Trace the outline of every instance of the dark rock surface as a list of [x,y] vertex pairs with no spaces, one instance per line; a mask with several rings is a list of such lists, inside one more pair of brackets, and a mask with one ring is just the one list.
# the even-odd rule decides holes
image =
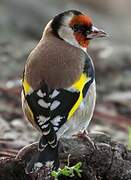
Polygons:
[[[81,173],[81,178],[76,175],[72,177],[68,177],[60,175],[58,179],[63,180],[70,179],[75,180],[79,179],[88,180],[117,180],[115,179],[124,180],[130,180],[131,170],[131,159],[129,158],[131,153],[130,151],[128,151],[124,145],[120,143],[112,141],[110,137],[103,134],[88,134],[88,137],[67,139],[61,139],[61,144],[59,149],[60,167],[66,166],[73,167],[76,163],[81,162],[82,166],[80,167]],[[0,180],[3,180],[7,178],[10,180],[17,178],[17,180],[28,180],[28,178],[31,180],[50,180],[53,178],[49,177],[49,168],[42,167],[36,172],[34,172],[28,175],[25,173],[24,168],[29,160],[37,150],[37,143],[27,146],[20,150],[15,159],[10,157],[6,158],[7,159],[0,160],[0,172],[2,179],[0,177]]]

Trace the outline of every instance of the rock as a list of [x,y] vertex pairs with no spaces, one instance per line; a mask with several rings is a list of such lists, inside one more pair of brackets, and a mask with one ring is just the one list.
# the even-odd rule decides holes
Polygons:
[[15,78],[15,79],[19,77],[20,78],[22,77],[23,69],[24,69],[24,65],[28,55],[31,50],[35,45],[35,41],[31,40],[27,40],[23,39],[23,40],[19,37],[15,36],[16,39],[14,41],[8,42],[9,41],[1,43],[0,44],[0,54],[1,58],[0,69],[1,74],[0,79],[1,84],[3,84],[3,80],[4,82],[10,79]]
[[4,137],[2,136],[6,133],[5,132],[12,130],[11,129],[9,125],[6,121],[7,120],[4,120],[1,116],[0,119],[0,137]]
[[92,58],[95,65],[96,74],[97,88],[97,92],[101,93],[102,96],[101,97],[105,94],[109,94],[114,91],[126,90],[131,89],[131,79],[130,81],[131,73],[130,69],[131,67],[131,56],[130,49],[128,45],[123,45],[116,42],[116,43],[109,41],[104,40],[100,41],[96,41],[94,44],[93,41],[88,51]]
[[20,134],[18,132],[11,130],[13,131],[7,132],[3,135],[3,139],[7,139],[14,140],[20,138]]
[[11,121],[11,123],[10,123],[12,127],[19,131],[24,131],[26,128],[25,124],[24,124],[22,119],[13,119],[15,120]]

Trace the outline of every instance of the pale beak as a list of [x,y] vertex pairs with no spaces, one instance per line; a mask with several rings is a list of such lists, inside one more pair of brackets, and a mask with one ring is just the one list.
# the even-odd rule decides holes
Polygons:
[[91,30],[90,34],[87,35],[87,38],[90,39],[102,37],[104,37],[108,36],[107,33],[106,33],[102,30],[97,28],[94,26],[92,26],[92,30]]

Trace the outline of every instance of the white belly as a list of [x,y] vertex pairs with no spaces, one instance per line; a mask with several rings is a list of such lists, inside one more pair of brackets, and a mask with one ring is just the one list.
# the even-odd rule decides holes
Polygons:
[[81,103],[79,107],[70,120],[69,120],[61,127],[57,133],[58,140],[61,136],[67,138],[68,138],[74,134],[78,133],[81,130],[86,130],[93,115],[95,105],[96,97],[96,91],[95,80],[90,86],[90,87],[87,94],[84,99],[82,103]]

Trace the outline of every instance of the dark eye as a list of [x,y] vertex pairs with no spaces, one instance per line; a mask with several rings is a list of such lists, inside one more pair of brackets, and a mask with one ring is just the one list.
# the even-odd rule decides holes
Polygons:
[[88,29],[86,30],[86,34],[88,34],[92,31],[89,29]]
[[76,25],[72,26],[73,31],[75,32],[79,32],[86,36],[87,35],[91,32],[91,26],[87,26],[82,24],[74,24]]
[[77,24],[76,24],[72,26],[73,31],[75,32],[80,30],[81,25]]
[[87,27],[86,32],[88,34],[90,34],[92,29],[92,25],[91,25]]

